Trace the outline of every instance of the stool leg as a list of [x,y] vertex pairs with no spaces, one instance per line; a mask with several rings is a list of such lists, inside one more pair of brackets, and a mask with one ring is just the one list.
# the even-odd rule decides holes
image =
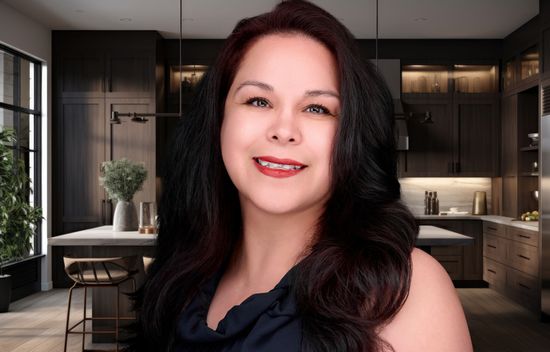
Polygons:
[[75,287],[77,285],[76,283],[69,289],[68,300],[67,316],[66,321],[65,337],[64,346],[64,351],[66,352],[67,350],[68,335],[69,325],[70,315],[70,311],[72,296],[72,292]]
[[82,352],[84,352],[86,332],[86,316],[87,298],[87,288],[88,287],[84,286],[84,298],[83,321],[83,325],[82,344]]
[[116,286],[117,292],[116,312],[115,332],[116,340],[116,351],[118,352],[119,350],[119,310],[120,290],[120,286],[118,285]]

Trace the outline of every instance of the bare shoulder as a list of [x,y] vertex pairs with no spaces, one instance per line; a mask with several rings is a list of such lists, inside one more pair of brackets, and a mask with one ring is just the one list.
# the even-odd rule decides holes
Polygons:
[[396,352],[406,351],[411,352],[421,351],[426,352],[433,351],[444,352],[467,352],[472,351],[471,339],[461,303],[451,280],[444,268],[432,257],[421,250],[415,248],[411,254],[412,266],[411,284],[408,297],[403,306],[391,322],[380,331],[379,335],[393,346]]

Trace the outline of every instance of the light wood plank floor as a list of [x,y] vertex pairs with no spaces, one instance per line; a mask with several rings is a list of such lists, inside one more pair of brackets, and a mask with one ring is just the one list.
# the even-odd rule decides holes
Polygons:
[[[458,289],[458,293],[463,305],[474,345],[475,351],[486,352],[550,352],[550,324],[539,323],[534,316],[520,306],[494,291],[486,288],[478,289]],[[12,303],[10,307],[10,312],[0,314],[0,352],[54,352],[63,350],[66,310],[67,290],[56,289],[46,292],[41,292]],[[69,338],[69,351],[80,351],[80,337],[75,335]],[[82,297],[78,289],[74,296],[74,307],[82,307]],[[110,345],[92,345],[88,343],[88,348],[99,349],[111,349]]]

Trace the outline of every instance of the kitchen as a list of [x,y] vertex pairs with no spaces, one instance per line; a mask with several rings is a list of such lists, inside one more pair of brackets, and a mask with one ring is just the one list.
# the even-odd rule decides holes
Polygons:
[[[409,143],[399,154],[399,173],[404,201],[416,216],[420,225],[434,226],[473,238],[468,245],[431,246],[429,250],[451,276],[464,305],[476,350],[545,350],[550,346],[548,325],[539,323],[550,311],[544,307],[550,303],[544,300],[548,243],[545,236],[544,203],[545,148],[544,97],[548,43],[544,33],[550,22],[550,10],[545,1],[492,2],[491,9],[468,1],[457,5],[438,5],[436,1],[410,8],[409,2],[380,3],[380,41],[375,42],[375,1],[345,6],[330,1],[320,3],[354,31],[365,58],[377,61],[396,101],[396,115],[400,129],[397,137]],[[42,124],[42,142],[46,142],[41,159],[41,190],[35,182],[35,196],[46,213],[34,251],[34,261],[19,269],[12,263],[4,271],[28,274],[16,286],[10,311],[0,317],[0,347],[16,351],[30,350],[20,341],[10,345],[9,325],[1,324],[40,291],[54,299],[53,294],[62,291],[56,308],[61,317],[57,334],[63,334],[66,309],[66,289],[71,282],[64,271],[62,259],[69,245],[55,244],[57,236],[112,224],[115,207],[98,181],[99,165],[106,160],[130,159],[143,162],[150,176],[133,199],[138,211],[140,202],[159,202],[163,157],[177,118],[145,114],[179,112],[180,90],[184,113],[197,80],[211,64],[228,32],[217,32],[208,7],[184,1],[182,56],[180,65],[177,1],[163,3],[163,15],[142,3],[143,13],[100,3],[91,8],[69,1],[54,5],[39,1],[0,1],[2,22],[0,42],[5,43],[7,55],[14,55],[9,46],[29,62],[41,59],[43,78],[41,84],[52,87],[42,99],[43,116],[52,116]],[[481,323],[479,315],[494,307],[494,318],[500,311],[513,310],[526,321],[509,326],[509,334],[487,326],[508,326],[494,321]],[[236,11],[228,28],[245,15],[253,15],[272,8],[273,2],[254,2],[254,7]],[[107,253],[91,252],[92,242],[82,242],[80,248],[69,248],[72,254],[100,256]],[[542,221],[516,221],[523,213],[540,209]],[[437,192],[438,206],[425,201],[426,192]],[[128,251],[137,246],[118,241],[117,250]],[[373,17],[366,23],[351,15],[360,13]],[[486,19],[498,11],[501,21],[493,24]],[[210,18],[201,33],[200,17]],[[141,254],[151,256],[151,249],[145,245]],[[440,24],[441,17],[460,22]],[[474,193],[478,191],[477,208],[474,213]],[[503,306],[478,303],[499,301]],[[536,191],[541,189],[541,198],[535,198]],[[532,132],[542,135],[539,142]],[[528,339],[533,333],[539,338]],[[463,13],[463,17],[448,14]]]

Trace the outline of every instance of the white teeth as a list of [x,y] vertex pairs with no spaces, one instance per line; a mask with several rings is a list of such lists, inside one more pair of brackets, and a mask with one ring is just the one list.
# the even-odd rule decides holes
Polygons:
[[270,168],[274,169],[289,170],[297,170],[302,168],[302,166],[293,165],[281,164],[269,162],[264,161],[260,159],[256,159],[260,165]]

